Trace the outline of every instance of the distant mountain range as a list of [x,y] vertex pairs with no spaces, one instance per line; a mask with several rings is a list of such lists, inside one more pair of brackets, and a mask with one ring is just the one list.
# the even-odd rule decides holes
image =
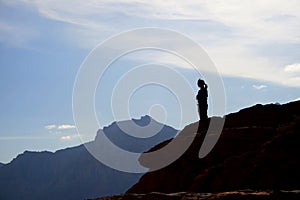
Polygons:
[[5,164],[2,163],[0,163],[0,167],[1,167]]
[[[0,199],[3,200],[54,200],[80,200],[123,193],[139,180],[142,174],[131,174],[118,171],[110,168],[97,161],[86,149],[83,144],[76,147],[60,150],[54,153],[48,152],[32,152],[26,151],[8,164],[4,165],[0,168]],[[153,120],[154,123],[162,127],[158,134],[152,137],[145,139],[141,142],[140,140],[126,134],[118,127],[116,122],[109,126],[97,132],[96,139],[91,143],[97,143],[99,134],[105,134],[114,143],[129,151],[136,152],[143,152],[160,143],[175,136],[178,131],[168,126],[162,125]],[[135,132],[134,127],[130,125],[133,122],[141,126],[146,126],[151,120],[150,116],[145,116],[140,119],[119,122],[122,126],[129,128],[129,131]]]
[[[126,193],[140,193],[161,192],[165,193],[184,192],[221,192],[247,189],[258,190],[300,190],[300,161],[299,157],[300,147],[300,101],[297,101],[282,105],[273,104],[267,105],[257,105],[227,116],[224,128],[222,134],[213,150],[203,159],[198,158],[199,149],[202,143],[201,134],[196,138],[190,147],[183,156],[170,165],[160,170],[147,173]],[[201,133],[206,132],[204,128],[200,126]],[[168,141],[160,145],[165,145]]]

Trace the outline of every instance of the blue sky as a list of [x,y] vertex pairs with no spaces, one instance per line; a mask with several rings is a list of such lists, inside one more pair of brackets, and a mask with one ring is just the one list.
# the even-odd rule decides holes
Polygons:
[[[300,95],[300,1],[268,1],[264,0],[247,2],[235,1],[178,1],[134,1],[126,0],[104,1],[55,0],[35,1],[17,0],[13,1],[4,0],[0,2],[0,129],[0,162],[6,163],[25,150],[54,150],[80,144],[80,139],[76,133],[75,125],[72,114],[72,94],[74,81],[81,64],[90,51],[99,43],[111,36],[130,29],[145,27],[156,27],[172,29],[186,35],[201,45],[214,62],[223,79],[226,96],[226,113],[234,112],[257,103],[283,103],[299,99]],[[108,84],[102,92],[100,87],[96,97],[96,107],[101,123],[100,127],[106,126],[114,120],[107,110],[106,104],[110,100],[103,94],[109,94],[114,85],[113,80],[120,76],[121,71],[116,70],[118,66],[134,66],[149,62],[158,62],[173,67],[187,78],[196,93],[198,89],[193,85],[199,76],[195,71],[166,54],[154,52],[140,52],[115,63],[105,79]],[[146,93],[136,92],[131,101],[132,116],[137,118],[148,113],[150,104],[170,102],[166,108],[169,117],[167,123],[177,128],[183,128],[177,125],[178,106],[172,95],[158,87],[144,87]],[[144,94],[161,94],[154,100]],[[190,120],[196,119],[193,114]]]

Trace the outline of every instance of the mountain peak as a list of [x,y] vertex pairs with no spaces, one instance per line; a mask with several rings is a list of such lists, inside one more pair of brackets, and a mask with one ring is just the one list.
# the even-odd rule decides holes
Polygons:
[[139,118],[133,118],[128,120],[124,120],[116,121],[112,122],[110,125],[106,126],[103,127],[103,130],[110,129],[112,127],[118,125],[116,124],[121,124],[133,122],[138,125],[142,127],[145,126],[146,126],[152,121],[150,120],[154,120],[156,122],[152,117],[148,115],[144,115]]
[[154,119],[152,118],[148,115],[144,115],[146,116],[141,116],[140,119],[132,119],[132,121],[134,121],[137,125],[142,126],[147,126],[151,121],[152,120]]
[[145,152],[155,145],[163,141],[173,138],[177,134],[178,130],[168,126],[160,123],[156,121],[148,115],[139,117],[139,119],[126,120],[117,122],[113,122],[112,124],[108,126],[98,130],[95,140],[95,142],[100,142],[102,136],[104,135],[112,142],[116,145],[128,151],[139,153]]

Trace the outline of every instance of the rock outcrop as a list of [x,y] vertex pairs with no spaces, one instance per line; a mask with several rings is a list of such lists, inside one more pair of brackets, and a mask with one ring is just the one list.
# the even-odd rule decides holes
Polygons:
[[[233,191],[245,189],[260,190],[298,190],[300,187],[300,161],[299,157],[300,147],[300,100],[283,105],[257,105],[226,116],[226,120],[223,131],[218,142],[212,151],[203,159],[198,158],[199,149],[202,143],[204,128],[199,127],[201,133],[197,136],[188,150],[177,160],[165,168],[147,173],[126,193],[129,194],[145,194],[153,192],[169,193],[184,192],[210,192],[214,193],[218,192]],[[166,145],[169,141],[155,147],[152,152],[162,146]]]

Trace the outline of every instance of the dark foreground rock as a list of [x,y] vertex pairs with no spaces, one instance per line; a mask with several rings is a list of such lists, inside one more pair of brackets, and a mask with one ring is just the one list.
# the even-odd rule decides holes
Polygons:
[[[200,134],[198,134],[189,148],[180,158],[168,166],[159,170],[146,173],[137,184],[132,187],[127,193],[135,193],[142,194],[154,192],[169,193],[174,193],[183,191],[199,193],[207,192],[212,193],[249,189],[256,190],[300,190],[300,161],[299,157],[300,147],[300,100],[283,105],[257,105],[227,116],[222,133],[217,143],[211,152],[204,159],[199,159],[198,155],[205,133],[205,129],[200,123]],[[152,149],[155,150],[169,142],[165,142]]]
[[129,193],[122,196],[118,196],[106,197],[95,199],[98,200],[234,200],[291,200],[300,200],[300,191],[261,191],[245,190],[243,191],[236,191],[216,193],[215,194],[209,193],[186,193],[188,192],[170,193],[168,194],[164,193],[154,192],[146,194],[133,194]]

